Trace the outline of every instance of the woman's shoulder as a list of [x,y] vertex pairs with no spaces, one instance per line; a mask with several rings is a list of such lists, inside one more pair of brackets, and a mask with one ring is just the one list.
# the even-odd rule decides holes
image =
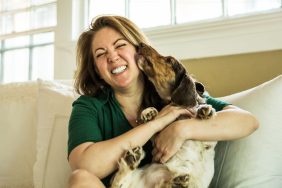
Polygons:
[[91,106],[100,107],[104,105],[110,98],[109,99],[110,91],[108,90],[104,90],[106,91],[101,91],[96,94],[95,96],[91,96],[83,95],[79,96],[73,103],[73,106],[78,105],[82,105]]

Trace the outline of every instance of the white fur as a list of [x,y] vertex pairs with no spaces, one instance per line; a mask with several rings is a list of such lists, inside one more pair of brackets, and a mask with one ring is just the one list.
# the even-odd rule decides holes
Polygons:
[[142,168],[138,168],[131,170],[128,165],[122,158],[119,164],[119,169],[114,178],[112,184],[111,188],[171,188],[172,179],[180,175],[189,174],[189,181],[187,187],[192,188],[207,188],[213,176],[214,172],[214,148],[217,142],[206,142],[186,140],[180,150],[166,163],[164,165],[160,164],[149,164]]

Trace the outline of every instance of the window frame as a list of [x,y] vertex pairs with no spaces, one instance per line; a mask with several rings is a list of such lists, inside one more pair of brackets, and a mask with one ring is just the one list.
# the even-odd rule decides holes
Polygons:
[[145,29],[143,30],[152,43],[159,51],[165,55],[172,55],[180,59],[188,59],[201,58],[249,53],[282,49],[282,8],[274,10],[226,18],[221,18],[197,22],[164,27],[160,27]]
[[[179,59],[187,59],[200,58],[247,53],[282,49],[282,23],[282,7],[275,9],[245,14],[229,17],[223,17],[181,24],[148,28],[142,29],[152,43],[152,45],[165,55],[172,55]],[[72,41],[76,41],[79,35],[85,28],[80,24],[80,28],[76,27],[76,31]],[[228,15],[226,10],[227,6],[225,2],[222,0],[224,15]],[[80,22],[77,19],[76,22]],[[86,8],[88,7],[84,4]]]
[[[44,27],[32,29],[24,31],[8,33],[0,35],[1,48],[0,51],[1,56],[0,63],[0,69],[1,67],[0,74],[0,83],[4,83],[4,53],[11,50],[28,48],[29,49],[29,53],[28,72],[28,80],[31,80],[32,80],[32,67],[33,61],[31,57],[32,57],[33,49],[37,47],[42,46],[53,45],[55,50],[55,33],[56,25],[54,26]],[[18,37],[25,36],[30,36],[30,40],[34,35],[42,33],[46,33],[48,32],[53,32],[54,34],[54,38],[53,42],[49,42],[40,44],[33,44],[32,41],[27,45],[25,46],[10,48],[5,48],[4,43],[5,40]],[[33,5],[29,7],[12,10],[11,10],[0,12],[0,15],[5,15],[5,14],[21,12],[38,8],[46,6],[49,6],[50,4],[54,4],[57,6],[58,2],[57,0],[56,1],[50,2],[45,4]],[[53,59],[53,63],[55,64],[55,62]],[[23,80],[23,81],[27,81],[27,80]]]

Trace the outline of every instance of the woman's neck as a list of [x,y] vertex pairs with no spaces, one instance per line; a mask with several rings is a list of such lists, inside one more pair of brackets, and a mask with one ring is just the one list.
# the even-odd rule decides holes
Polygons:
[[115,91],[115,96],[121,107],[126,117],[132,126],[136,126],[137,125],[136,122],[137,118],[142,102],[143,98],[144,84],[142,83],[143,84],[138,84],[134,85],[137,87],[133,87],[122,90]]
[[118,101],[123,108],[129,108],[127,107],[133,108],[134,106],[137,110],[139,108],[142,102],[143,92],[143,87],[138,87],[135,89],[130,89],[128,90],[115,92],[115,96]]

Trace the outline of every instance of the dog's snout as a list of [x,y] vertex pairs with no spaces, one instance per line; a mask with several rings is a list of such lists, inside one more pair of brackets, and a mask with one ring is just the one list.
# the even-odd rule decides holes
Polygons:
[[143,48],[146,46],[145,44],[141,42],[136,48],[137,52],[140,52],[142,49]]
[[142,47],[140,48],[147,46],[145,44],[141,42],[139,45],[139,47]]

